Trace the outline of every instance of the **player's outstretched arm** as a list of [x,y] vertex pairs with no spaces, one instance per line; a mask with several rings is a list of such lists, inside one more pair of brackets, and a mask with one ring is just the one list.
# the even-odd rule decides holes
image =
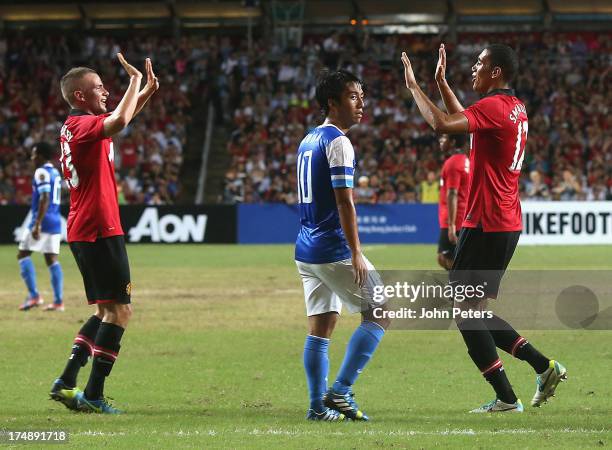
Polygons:
[[446,114],[438,108],[435,105],[420,88],[417,82],[409,58],[404,51],[401,58],[404,66],[404,70],[406,86],[410,91],[422,116],[435,132],[440,133],[466,133],[469,131],[467,118],[460,112],[452,114]]
[[353,188],[334,188],[334,192],[340,220],[341,226],[352,254],[352,264],[354,272],[355,282],[361,288],[366,281],[368,270],[362,254],[358,232],[357,217],[353,199]]
[[435,74],[435,78],[443,101],[447,111],[450,114],[454,114],[463,111],[464,109],[454,93],[449,86],[445,77],[446,71],[446,52],[444,43],[441,43],[439,50],[439,57]]
[[145,66],[147,77],[147,82],[144,88],[139,93],[135,112],[134,116],[138,114],[142,109],[147,102],[151,97],[159,88],[159,82],[153,71],[151,59],[147,57],[145,61]]
[[142,73],[127,62],[121,53],[118,53],[117,56],[120,62],[130,77],[130,83],[124,94],[122,99],[117,107],[104,121],[104,133],[106,137],[110,137],[125,128],[133,118],[136,108],[138,97],[138,93],[142,79]]

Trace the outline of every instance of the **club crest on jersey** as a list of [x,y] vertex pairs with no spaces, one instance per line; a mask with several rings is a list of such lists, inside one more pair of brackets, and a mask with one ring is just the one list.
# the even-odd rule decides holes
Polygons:
[[127,295],[131,295],[131,293],[132,287],[131,282],[126,285],[125,290]]

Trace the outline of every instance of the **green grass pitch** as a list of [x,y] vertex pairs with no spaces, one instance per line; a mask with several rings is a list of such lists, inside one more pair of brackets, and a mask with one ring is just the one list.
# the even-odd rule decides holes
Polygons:
[[[113,417],[72,413],[59,404],[47,399],[48,389],[65,364],[74,334],[92,311],[85,303],[81,279],[68,248],[64,245],[60,256],[65,272],[66,313],[20,312],[16,308],[26,295],[15,258],[17,246],[0,246],[0,429],[23,430],[69,430],[71,448],[237,448],[241,447],[314,448],[548,448],[609,447],[612,443],[612,331],[538,331],[524,333],[544,353],[558,358],[569,368],[569,381],[559,387],[557,397],[540,409],[527,406],[524,414],[470,415],[466,411],[491,398],[492,391],[470,362],[459,333],[451,331],[390,331],[355,387],[359,403],[374,421],[367,423],[309,423],[304,420],[307,404],[307,390],[301,359],[306,326],[301,285],[295,270],[291,246],[169,246],[135,245],[128,247],[132,269],[134,317],[124,337],[120,356],[105,391],[126,414]],[[586,246],[582,247],[519,247],[510,268],[612,268],[611,247]],[[397,246],[366,246],[366,255],[380,269],[435,269],[435,246]],[[502,354],[508,374],[519,396],[527,405],[534,391],[534,377],[529,366]],[[344,315],[332,340],[330,377],[336,375],[347,340],[359,317]],[[46,300],[51,300],[48,274],[40,255],[34,255],[40,288]],[[78,384],[84,386],[90,365],[82,371]]]

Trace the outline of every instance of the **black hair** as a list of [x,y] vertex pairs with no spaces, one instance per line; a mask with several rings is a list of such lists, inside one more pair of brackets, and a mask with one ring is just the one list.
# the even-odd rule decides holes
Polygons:
[[466,142],[466,136],[468,135],[462,134],[450,134],[449,137],[450,141],[455,143],[454,144],[455,148],[463,148]]
[[508,83],[512,83],[518,73],[519,65],[518,57],[515,51],[510,47],[504,44],[491,44],[485,48],[489,51],[490,62],[491,68],[500,67],[503,79]]
[[340,98],[345,88],[348,83],[356,83],[363,85],[362,81],[352,73],[343,69],[336,71],[332,71],[325,69],[320,74],[317,83],[315,97],[326,117],[329,113],[329,100],[332,99],[340,102]]
[[55,152],[55,151],[54,147],[49,144],[49,143],[42,141],[33,145],[33,149],[35,149],[38,156],[39,154],[43,159],[47,160],[51,160]]

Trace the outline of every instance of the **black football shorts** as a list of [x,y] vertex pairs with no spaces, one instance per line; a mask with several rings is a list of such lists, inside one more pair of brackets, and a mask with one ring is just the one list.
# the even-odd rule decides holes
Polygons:
[[129,263],[125,245],[124,236],[113,236],[104,238],[99,238],[94,242],[71,242],[69,245],[83,278],[88,304],[101,304],[114,302],[128,305],[131,301],[131,287]]
[[457,283],[474,286],[482,284],[486,298],[496,298],[498,293],[501,280],[517,246],[521,231],[501,232],[485,232],[480,228],[462,228],[458,241],[453,265],[449,273],[449,279],[451,283]]

